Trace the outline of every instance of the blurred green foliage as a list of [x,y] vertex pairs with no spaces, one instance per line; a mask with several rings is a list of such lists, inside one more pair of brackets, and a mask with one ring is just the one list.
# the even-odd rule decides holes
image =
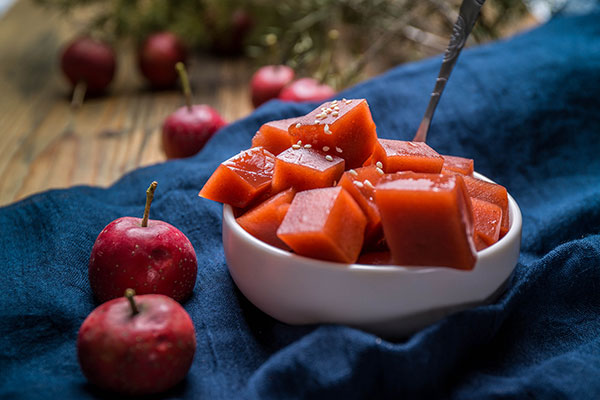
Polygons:
[[[110,40],[129,38],[138,41],[153,31],[169,30],[179,34],[192,48],[228,55],[244,54],[255,59],[257,64],[282,63],[292,66],[301,75],[313,76],[338,88],[354,83],[368,67],[375,72],[405,61],[417,59],[443,51],[449,38],[461,0],[183,0],[36,0],[41,4],[70,12],[80,9],[88,9],[91,16],[87,31]],[[522,0],[488,0],[482,10],[482,15],[472,34],[473,41],[480,42],[500,37],[529,13]]]

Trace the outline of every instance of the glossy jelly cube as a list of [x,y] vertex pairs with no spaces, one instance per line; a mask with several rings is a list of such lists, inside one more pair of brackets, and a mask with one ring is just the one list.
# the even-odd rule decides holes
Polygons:
[[338,185],[343,187],[354,199],[361,208],[367,219],[367,224],[365,232],[365,243],[370,244],[376,243],[383,238],[383,232],[381,224],[381,218],[374,199],[375,193],[375,187],[383,175],[383,172],[375,166],[369,166],[349,170],[345,172],[340,179]]
[[372,152],[377,139],[376,129],[366,99],[355,99],[347,100],[343,99],[324,103],[320,106],[305,116],[298,119],[297,123],[290,125],[289,132],[294,141],[300,140],[304,144],[310,144],[314,148],[325,152],[329,154],[338,156],[344,159],[346,168],[359,168]]
[[275,156],[262,147],[256,147],[244,151],[220,164],[200,191],[199,196],[216,201],[229,204],[235,207],[244,208],[252,201],[265,193],[270,189],[275,161]]
[[382,179],[376,187],[375,200],[380,212],[385,237],[395,263],[399,265],[422,266],[443,266],[468,270],[474,267],[476,260],[476,251],[473,241],[473,226],[471,205],[461,175],[445,175],[407,172],[403,174],[397,174],[391,179]]
[[289,247],[278,238],[276,232],[284,218],[293,199],[295,194],[294,189],[288,189],[268,199],[245,213],[236,219],[242,228],[255,237],[269,244],[279,248],[289,250]]
[[442,173],[453,173],[451,172],[458,173],[465,175],[472,176],[474,171],[474,163],[473,159],[466,158],[454,156],[442,155],[444,162],[442,168]]
[[288,119],[273,121],[263,124],[255,135],[252,140],[252,147],[262,147],[275,155],[279,154],[290,147],[292,144],[292,137],[288,134],[288,129],[291,124],[296,122],[298,118],[292,118]]
[[372,155],[366,163],[368,165],[379,165],[387,173],[392,173],[400,171],[407,171],[429,173],[440,173],[444,160],[438,153],[426,144],[422,142],[402,141],[398,140],[378,139],[378,141]]
[[297,193],[286,215],[277,232],[278,237],[298,254],[309,257],[345,263],[353,263],[357,260],[363,244],[365,226],[367,221],[362,211],[351,195],[340,186],[315,189]]
[[311,148],[302,147],[296,144],[292,147],[279,154],[275,159],[275,164],[273,173],[272,190],[275,193],[286,189],[292,187],[298,191],[330,186],[341,177],[344,170],[344,160],[339,157],[324,154]]
[[467,176],[465,176],[464,180],[467,190],[469,196],[495,204],[501,208],[502,212],[502,218],[500,232],[500,237],[502,237],[508,232],[510,224],[508,206],[508,196],[506,188],[500,185],[475,178]]
[[499,240],[502,216],[502,211],[500,207],[494,204],[475,198],[471,198],[474,226],[474,236],[477,252],[495,243]]

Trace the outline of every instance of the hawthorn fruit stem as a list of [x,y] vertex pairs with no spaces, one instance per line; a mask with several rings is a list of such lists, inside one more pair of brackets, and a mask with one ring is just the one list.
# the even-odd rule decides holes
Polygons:
[[85,81],[81,80],[74,86],[71,102],[71,107],[74,109],[78,109],[82,106],[85,96],[87,89],[87,84]]
[[141,224],[142,227],[147,227],[148,225],[149,213],[152,201],[153,201],[154,193],[157,187],[157,182],[153,181],[149,187],[146,192],[146,201],[144,213],[143,218]]
[[139,310],[134,299],[135,294],[135,290],[130,288],[128,288],[127,290],[126,288],[124,295],[127,299],[128,300],[131,307],[132,313],[132,315],[135,315],[139,313]]
[[192,99],[191,88],[187,72],[185,66],[182,62],[177,62],[175,67],[178,73],[182,86],[186,104],[188,111],[192,112]]

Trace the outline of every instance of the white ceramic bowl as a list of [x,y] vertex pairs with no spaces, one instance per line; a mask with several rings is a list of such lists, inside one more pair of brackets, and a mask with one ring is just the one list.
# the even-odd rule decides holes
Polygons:
[[[281,321],[290,324],[332,323],[349,325],[387,337],[400,337],[416,331],[450,314],[473,306],[492,302],[501,294],[519,258],[522,223],[521,211],[515,201],[509,194],[509,213],[511,224],[508,233],[495,244],[479,252],[474,270],[465,271],[444,267],[422,267],[351,265],[318,260],[297,255],[271,246],[255,238],[237,224],[231,206],[225,205],[223,209],[223,245],[230,274],[241,292],[256,306],[264,312]],[[475,177],[490,180],[476,173]]]

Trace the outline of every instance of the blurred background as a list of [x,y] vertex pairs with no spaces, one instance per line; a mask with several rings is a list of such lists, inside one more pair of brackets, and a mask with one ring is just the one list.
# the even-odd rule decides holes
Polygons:
[[[160,0],[0,0],[0,181],[0,206],[44,190],[81,184],[108,185],[130,170],[167,159],[163,127],[164,120],[185,102],[174,66],[177,61],[185,62],[192,88],[191,104],[205,104],[208,108],[193,112],[200,123],[195,151],[199,150],[221,127],[247,115],[257,106],[270,99],[278,97],[287,101],[318,100],[397,65],[443,53],[460,5],[458,0]],[[467,46],[507,37],[540,24],[557,12],[585,12],[596,1],[534,0],[487,0]],[[190,156],[176,151],[169,157]]]

